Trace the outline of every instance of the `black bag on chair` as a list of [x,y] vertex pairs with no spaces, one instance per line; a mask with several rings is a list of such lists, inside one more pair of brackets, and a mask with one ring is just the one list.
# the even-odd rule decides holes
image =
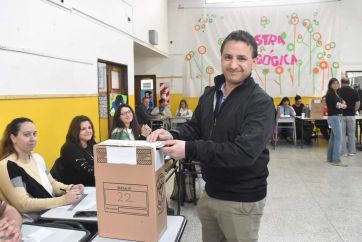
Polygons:
[[[184,197],[184,202],[193,202],[198,200],[200,192],[198,188],[199,188],[197,183],[196,185],[195,176],[195,175],[185,173],[187,174],[183,174],[184,181],[180,181],[183,183],[181,187],[183,188],[181,191],[181,197]],[[173,191],[170,198],[177,201],[178,199],[178,192],[179,188],[178,185],[179,177],[179,173],[175,174]],[[195,197],[194,193],[195,195],[196,193],[196,199]]]

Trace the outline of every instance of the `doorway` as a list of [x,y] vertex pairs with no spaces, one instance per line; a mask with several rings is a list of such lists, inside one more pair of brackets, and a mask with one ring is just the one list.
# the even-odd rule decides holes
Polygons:
[[101,60],[98,60],[98,87],[100,127],[100,140],[102,141],[108,139],[112,126],[114,113],[118,106],[122,103],[128,103],[128,78],[127,67],[128,66]]
[[157,102],[156,85],[156,75],[135,75],[135,101],[136,105],[138,105],[143,102],[142,101],[143,97],[148,96],[152,97],[151,98],[150,104],[149,106],[149,110],[151,110],[157,105],[156,100]]

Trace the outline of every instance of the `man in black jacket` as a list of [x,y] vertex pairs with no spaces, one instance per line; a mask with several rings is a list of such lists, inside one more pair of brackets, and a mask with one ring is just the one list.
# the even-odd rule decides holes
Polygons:
[[191,121],[169,132],[162,130],[156,130],[148,137],[148,141],[165,140],[164,153],[176,159],[187,159],[201,161],[203,176],[206,182],[205,191],[198,204],[199,217],[202,223],[202,231],[203,241],[211,242],[228,241],[258,241],[258,231],[267,193],[267,184],[269,152],[266,146],[271,136],[275,117],[275,110],[272,100],[255,82],[251,76],[251,72],[256,67],[257,47],[255,39],[246,31],[234,31],[228,35],[221,47],[221,62],[223,74],[215,77],[215,86],[207,89],[200,99]]
[[[342,125],[342,152],[343,156],[352,156],[356,154],[356,139],[355,135],[356,131],[356,122],[355,115],[357,110],[358,112],[360,105],[360,101],[359,97],[358,92],[351,88],[350,85],[349,79],[345,77],[341,79],[341,87],[339,91],[340,97],[347,103],[347,108],[343,110]],[[349,138],[347,140],[346,134]]]
[[138,104],[136,108],[136,115],[138,122],[141,126],[145,124],[146,124],[151,127],[151,120],[156,118],[158,116],[154,115],[151,115],[151,114],[148,109],[149,107],[150,99],[151,98],[146,96],[142,98],[142,103]]

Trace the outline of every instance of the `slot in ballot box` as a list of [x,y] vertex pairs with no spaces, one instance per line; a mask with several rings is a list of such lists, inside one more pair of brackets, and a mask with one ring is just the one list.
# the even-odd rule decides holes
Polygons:
[[158,241],[162,234],[166,230],[167,222],[167,210],[165,188],[165,182],[164,157],[160,148],[160,143],[149,143],[144,141],[107,140],[94,146],[95,164],[96,196],[97,200],[98,232],[100,236],[112,238],[142,241],[149,241],[153,242]]

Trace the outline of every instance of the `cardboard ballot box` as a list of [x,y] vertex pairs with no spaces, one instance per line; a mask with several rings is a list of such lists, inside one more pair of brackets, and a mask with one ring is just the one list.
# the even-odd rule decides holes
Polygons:
[[98,227],[99,236],[122,239],[152,242],[156,242],[161,236],[166,229],[167,223],[167,213],[165,187],[164,157],[159,147],[159,143],[149,143],[144,141],[107,140],[94,146],[94,155],[97,205]]
[[316,102],[312,102],[311,105],[311,113],[310,117],[314,119],[321,119],[323,116],[323,104],[319,102],[320,103]]

